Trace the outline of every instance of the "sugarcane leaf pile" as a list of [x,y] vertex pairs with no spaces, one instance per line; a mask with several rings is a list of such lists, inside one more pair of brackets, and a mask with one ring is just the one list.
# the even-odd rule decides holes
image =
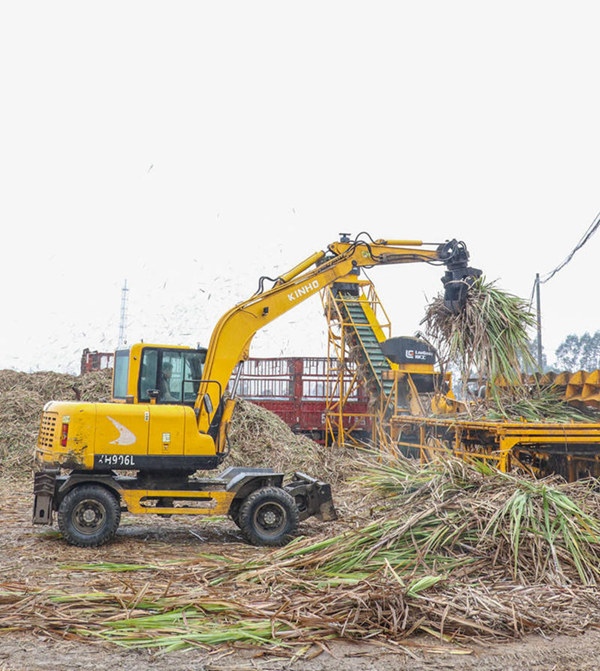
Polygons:
[[[174,561],[128,564],[71,564],[64,569],[72,572],[98,572],[98,590],[86,593],[59,593],[46,588],[37,593],[29,585],[0,585],[0,631],[43,630],[55,635],[106,640],[122,647],[175,649],[252,643],[279,654],[298,655],[333,638],[403,642],[415,632],[426,632],[454,642],[511,637],[531,631],[575,633],[590,625],[600,626],[600,495],[591,482],[563,483],[558,477],[542,480],[499,473],[492,468],[448,458],[423,467],[401,457],[387,462],[364,461],[362,483],[372,491],[366,506],[371,518],[329,538],[301,538],[282,549],[218,561],[208,554]],[[126,571],[128,580],[116,579],[110,589],[106,577],[112,569],[119,577]]]
[[23,473],[31,469],[33,448],[36,443],[42,409],[49,400],[96,401],[108,401],[111,396],[111,370],[104,369],[79,376],[50,372],[43,372],[28,373],[11,370],[0,370],[0,474],[10,472]]
[[356,570],[361,578],[389,566],[413,577],[435,574],[451,575],[453,571],[477,564],[503,578],[511,578],[522,583],[580,583],[594,585],[600,582],[600,495],[596,492],[592,480],[567,484],[555,476],[541,480],[530,477],[502,473],[479,463],[469,463],[450,457],[433,461],[422,467],[412,460],[397,457],[387,463],[371,466],[361,479],[381,502],[380,514],[370,524],[312,546],[288,546],[278,552],[278,562],[294,557],[310,558],[312,565],[325,575],[350,577]]
[[228,431],[228,444],[231,450],[228,460],[232,465],[237,465],[262,467],[267,466],[285,473],[291,473],[297,470],[303,471],[333,484],[343,479],[348,471],[348,462],[339,450],[325,449],[306,435],[295,433],[278,415],[250,401],[238,397]]
[[597,422],[597,417],[591,409],[575,407],[564,401],[562,392],[551,386],[545,386],[534,384],[511,388],[500,387],[496,389],[497,402],[482,403],[471,408],[472,415],[479,415],[491,420],[515,419],[519,421],[563,423],[576,422]]
[[494,282],[489,282],[481,276],[468,288],[464,309],[454,312],[445,307],[443,296],[436,297],[428,306],[423,320],[427,333],[447,360],[458,364],[461,373],[468,378],[475,371],[481,380],[494,383],[501,378],[510,383],[517,384],[521,382],[521,371],[523,367],[535,370],[537,366],[529,348],[530,330],[535,324],[535,318],[524,300],[498,288]]
[[[480,276],[468,289],[464,308],[454,313],[445,306],[443,296],[437,296],[428,306],[422,323],[427,337],[436,348],[442,370],[453,368],[457,370],[463,397],[471,402],[466,406],[471,415],[485,415],[490,418],[538,421],[548,419],[555,422],[586,421],[586,415],[565,403],[553,389],[534,383],[525,383],[524,374],[539,371],[530,347],[531,333],[536,321],[526,301],[497,287],[496,283]],[[486,389],[487,404],[480,393],[468,394],[469,381],[475,390]]]

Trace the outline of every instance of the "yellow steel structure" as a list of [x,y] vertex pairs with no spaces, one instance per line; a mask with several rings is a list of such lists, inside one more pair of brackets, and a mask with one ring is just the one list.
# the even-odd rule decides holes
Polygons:
[[472,420],[413,416],[397,414],[390,419],[388,431],[382,430],[379,435],[380,442],[388,448],[419,456],[422,461],[427,461],[435,455],[451,454],[466,460],[482,460],[490,463],[503,472],[519,467],[538,475],[558,473],[570,481],[586,477],[600,477],[600,423],[572,423],[562,424],[523,422],[479,421]]
[[549,387],[560,393],[563,399],[572,405],[583,408],[588,408],[600,409],[600,369],[589,371],[581,370],[574,372],[549,372],[542,375],[532,375],[524,376],[523,384],[538,384],[543,387]]
[[[558,473],[570,481],[584,477],[600,477],[600,423],[573,422],[564,424],[464,419],[465,406],[453,397],[449,373],[443,379],[429,366],[421,364],[397,364],[389,360],[387,370],[380,370],[381,384],[376,390],[372,383],[376,371],[366,363],[356,367],[353,385],[364,384],[372,391],[372,401],[367,415],[373,427],[373,442],[391,453],[400,452],[417,457],[424,462],[436,457],[451,454],[465,460],[477,460],[487,462],[504,472],[519,467],[539,475]],[[341,372],[357,362],[357,352],[366,346],[356,335],[356,325],[345,308],[349,302],[359,304],[372,333],[380,344],[392,334],[389,319],[369,281],[356,279],[354,284],[361,289],[354,297],[341,297],[335,293],[335,286],[323,292],[323,302],[329,325],[329,347],[333,361],[330,370],[327,425],[330,441],[343,445],[355,442],[345,427],[350,414],[345,409],[349,390],[342,387]],[[552,385],[562,393],[565,400],[579,406],[599,407],[600,403],[600,370],[589,372],[550,374],[526,378],[525,383]],[[434,375],[437,388],[437,393],[421,394],[414,380],[423,375]]]
[[[355,290],[351,292],[352,283],[345,282],[346,294],[341,294],[336,283],[322,292],[322,300],[328,324],[328,389],[326,423],[328,443],[342,445],[362,443],[351,428],[357,415],[364,416],[372,428],[372,441],[381,435],[389,435],[391,416],[398,413],[425,416],[429,411],[429,406],[425,407],[415,380],[421,380],[426,376],[437,383],[442,382],[432,363],[421,363],[416,360],[400,364],[389,359],[382,365],[383,355],[379,348],[391,335],[390,319],[378,296],[374,286],[370,280],[356,278],[353,282]],[[360,383],[366,388],[370,399],[368,412],[362,415],[348,409],[348,400]],[[446,395],[436,397],[436,407],[439,412],[450,413],[455,412],[455,403],[449,386],[450,376],[445,377],[448,389]],[[345,374],[350,370],[354,371],[349,385]],[[361,317],[361,322],[357,324],[356,315]]]
[[[361,383],[368,388],[369,380],[356,357],[354,349],[358,345],[353,322],[348,311],[343,311],[342,305],[353,302],[360,306],[380,343],[391,336],[390,320],[382,305],[371,281],[367,279],[360,279],[356,276],[345,280],[348,284],[356,287],[356,297],[340,299],[331,286],[321,291],[321,298],[328,326],[328,378],[326,404],[326,444],[347,445],[361,445],[364,441],[364,436],[358,436],[355,428],[357,419],[367,420],[367,424],[373,427],[379,410],[379,392],[370,395],[368,412],[360,413],[349,409],[348,401],[356,394]],[[371,427],[371,440],[375,437]],[[390,366],[398,366],[390,362]]]
[[[210,490],[192,493],[188,490],[180,490],[168,489],[164,490],[154,489],[127,490],[123,488],[120,492],[129,512],[137,514],[159,514],[163,515],[186,514],[209,516],[220,516],[227,515],[232,501],[235,497],[235,492],[219,490]],[[173,505],[144,505],[144,499],[163,501],[175,500],[186,503],[186,507],[177,507]],[[196,507],[197,502],[203,504]]]

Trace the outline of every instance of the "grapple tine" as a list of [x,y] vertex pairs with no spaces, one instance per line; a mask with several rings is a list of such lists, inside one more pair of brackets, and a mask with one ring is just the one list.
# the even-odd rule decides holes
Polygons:
[[464,308],[469,287],[481,276],[482,271],[468,266],[469,254],[464,243],[453,240],[441,245],[438,249],[439,258],[447,265],[447,270],[442,279],[445,288],[444,299],[444,306],[453,313],[458,313]]

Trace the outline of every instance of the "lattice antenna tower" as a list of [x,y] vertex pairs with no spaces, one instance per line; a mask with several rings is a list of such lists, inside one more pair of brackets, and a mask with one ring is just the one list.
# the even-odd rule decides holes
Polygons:
[[125,278],[122,292],[120,314],[120,322],[119,329],[118,346],[119,348],[126,344],[126,335],[125,335],[127,316],[127,296],[129,290],[127,286],[127,281]]

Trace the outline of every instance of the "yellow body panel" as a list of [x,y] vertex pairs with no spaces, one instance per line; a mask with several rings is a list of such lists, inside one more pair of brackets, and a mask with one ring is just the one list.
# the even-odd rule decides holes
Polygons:
[[[188,406],[145,404],[139,405],[116,403],[84,403],[50,402],[45,408],[42,425],[47,424],[49,428],[40,432],[37,451],[37,460],[47,464],[60,465],[70,468],[81,468],[92,469],[94,465],[94,455],[142,455],[191,456],[200,455],[211,456],[215,454],[215,443],[210,436],[198,433],[194,411]],[[63,422],[69,425],[67,444],[64,448],[59,444]]]
[[212,437],[206,434],[199,432],[194,411],[192,408],[184,407],[185,425],[185,450],[184,454],[187,456],[204,455],[208,456],[216,454],[217,449],[215,443]]
[[[232,501],[236,492],[220,491],[192,492],[188,491],[166,490],[121,490],[121,495],[130,513],[141,514],[191,514],[216,516],[227,515]],[[172,499],[181,498],[207,500],[205,507],[190,507],[146,506],[141,502],[144,497],[154,498],[161,497]]]
[[110,403],[96,404],[96,428],[94,444],[92,452],[99,454],[123,454],[144,455],[148,453],[148,442],[150,405],[126,405]]
[[[96,415],[96,404],[89,403],[52,402],[46,405],[42,416],[36,452],[36,460],[42,464],[55,467],[62,466],[68,468],[91,468],[93,464],[93,454],[95,437]],[[60,441],[63,424],[67,424],[69,433],[67,444],[63,447]]]
[[185,406],[155,405],[150,406],[150,413],[148,449],[148,455],[159,455],[163,454],[172,456],[184,454],[185,446],[184,436],[185,424]]

